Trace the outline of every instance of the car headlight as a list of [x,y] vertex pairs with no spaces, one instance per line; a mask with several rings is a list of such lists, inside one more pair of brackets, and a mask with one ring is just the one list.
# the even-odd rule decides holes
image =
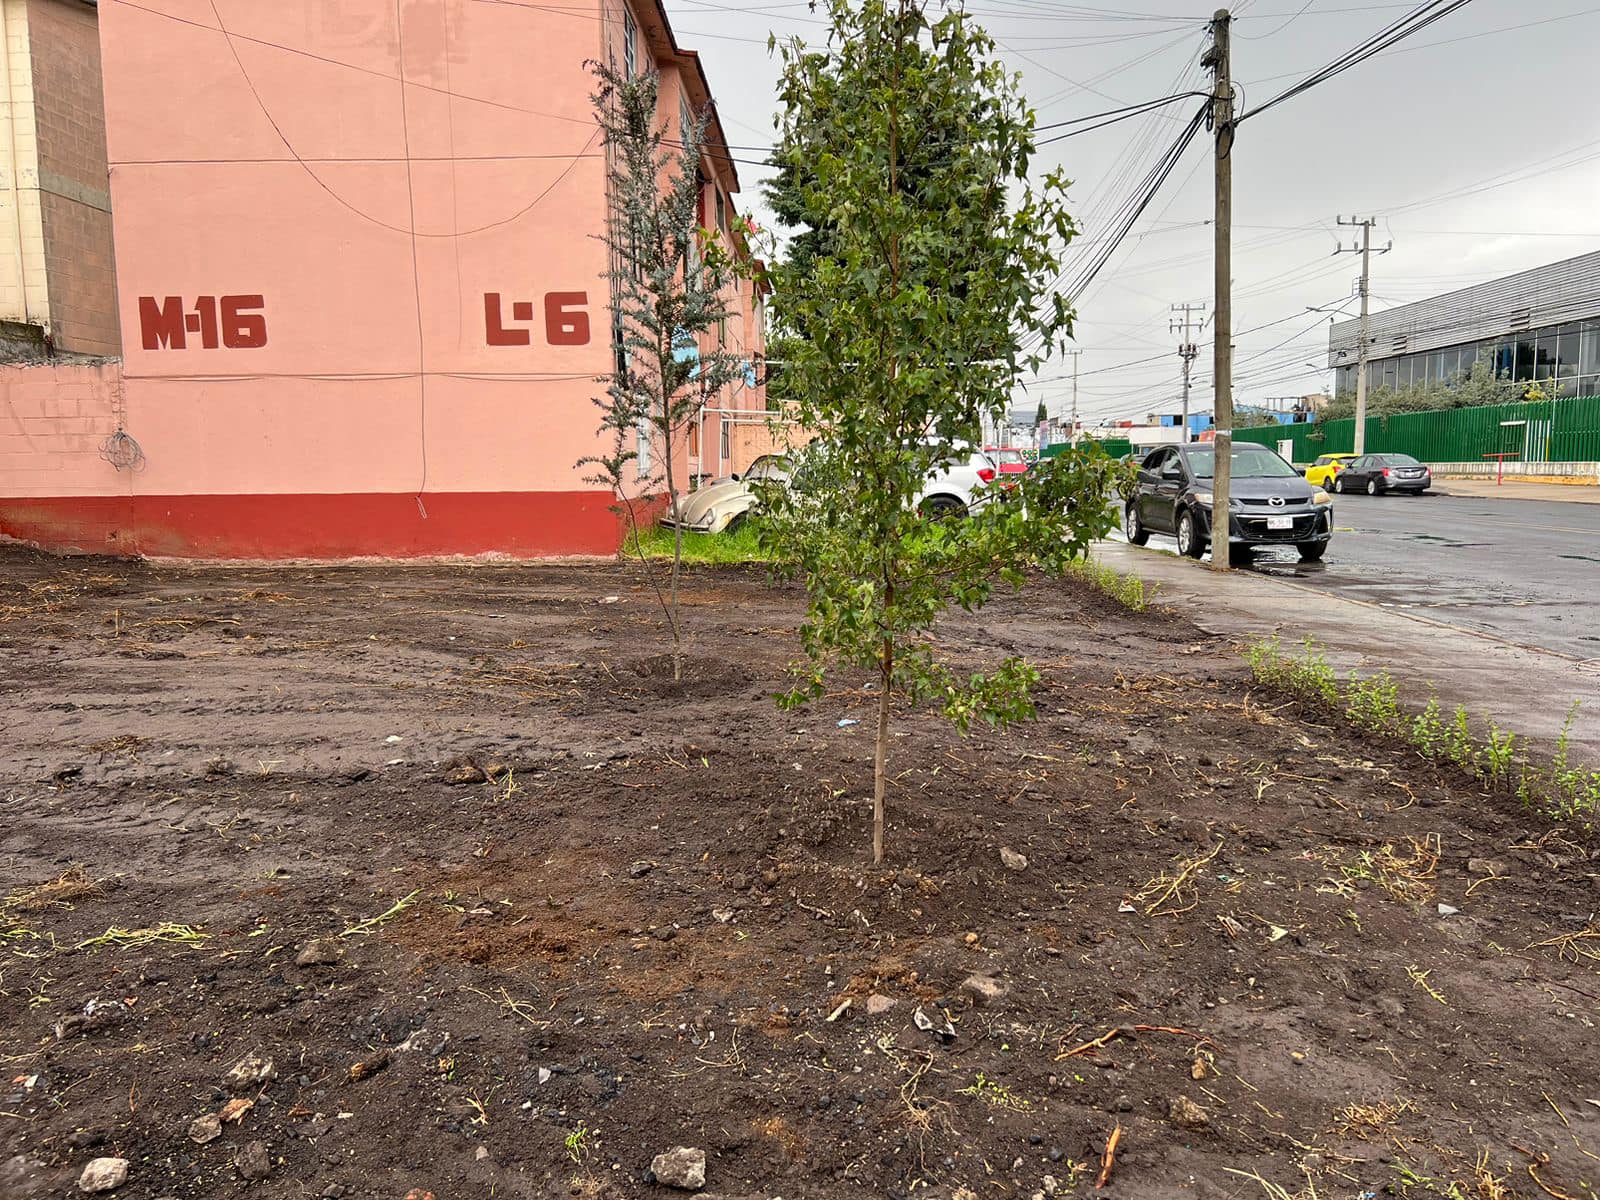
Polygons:
[[1314,494],[1311,502],[1315,505],[1325,505],[1331,503],[1331,498],[1327,492],[1319,489]]
[[1199,503],[1208,506],[1212,505],[1214,500],[1213,493],[1208,491],[1201,491],[1194,493],[1193,498]]

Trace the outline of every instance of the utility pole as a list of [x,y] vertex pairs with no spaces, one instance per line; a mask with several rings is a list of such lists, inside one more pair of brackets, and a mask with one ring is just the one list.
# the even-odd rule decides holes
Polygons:
[[1211,22],[1212,43],[1201,62],[1215,73],[1211,121],[1215,136],[1214,291],[1214,467],[1211,544],[1212,568],[1226,572],[1230,564],[1230,498],[1233,407],[1231,389],[1231,153],[1234,141],[1234,119],[1231,76],[1230,13],[1226,8],[1217,10]]
[[1078,432],[1079,410],[1078,403],[1078,372],[1080,349],[1074,349],[1070,351],[1073,358],[1071,430],[1069,437],[1069,444],[1075,448],[1078,444],[1079,439]]
[[1198,357],[1198,347],[1191,339],[1191,331],[1199,327],[1191,320],[1191,313],[1204,312],[1205,303],[1193,304],[1186,302],[1184,304],[1171,306],[1171,311],[1183,313],[1182,321],[1174,320],[1169,323],[1169,331],[1182,334],[1178,350],[1183,365],[1182,423],[1183,435],[1182,440],[1186,443],[1191,440],[1190,429],[1190,386],[1192,362]]
[[[1371,252],[1370,235],[1376,221],[1375,217],[1361,218],[1353,216],[1348,220],[1342,217],[1337,218],[1338,225],[1361,228],[1361,241],[1359,246],[1344,247],[1341,243],[1335,250],[1334,254],[1359,252],[1362,256],[1362,267],[1359,285],[1360,312],[1357,389],[1353,451],[1357,455],[1364,454],[1367,410],[1367,361],[1370,338],[1369,329],[1370,258]],[[1391,242],[1376,252],[1386,253],[1393,247]]]

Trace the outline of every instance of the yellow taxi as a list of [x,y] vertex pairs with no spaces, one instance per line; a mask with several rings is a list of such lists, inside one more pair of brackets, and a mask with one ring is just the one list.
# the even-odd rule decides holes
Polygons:
[[1351,460],[1358,456],[1352,453],[1333,453],[1319,456],[1305,472],[1305,480],[1314,486],[1330,487],[1334,477]]

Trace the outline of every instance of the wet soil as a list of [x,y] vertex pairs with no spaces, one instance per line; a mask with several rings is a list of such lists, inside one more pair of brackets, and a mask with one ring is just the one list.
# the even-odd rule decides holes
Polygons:
[[[8,550],[0,562],[0,1143],[0,1196],[68,1195],[91,1158],[129,1159],[119,1197],[308,1196],[664,1196],[651,1157],[676,1145],[705,1151],[708,1194],[769,1197],[1089,1195],[1112,1131],[1121,1129],[1107,1194],[1134,1197],[1266,1196],[1255,1174],[1295,1195],[1590,1196],[1600,1184],[1600,863],[1591,837],[1254,688],[1236,653],[1171,612],[1130,614],[1073,585],[1040,582],[939,630],[946,654],[975,669],[1021,652],[1042,670],[1036,721],[963,737],[929,713],[896,713],[887,867],[868,865],[872,690],[848,677],[810,709],[778,709],[804,597],[753,572],[692,570],[686,589],[686,677],[674,682],[655,600],[621,565],[203,568],[54,560]],[[221,1111],[221,1136],[197,1144],[190,1123]]]

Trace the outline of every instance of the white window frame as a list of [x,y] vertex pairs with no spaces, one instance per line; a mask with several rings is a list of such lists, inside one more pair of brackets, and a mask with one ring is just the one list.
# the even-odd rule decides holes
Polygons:
[[637,26],[630,8],[624,3],[623,8],[623,58],[626,77],[632,79],[637,73]]

